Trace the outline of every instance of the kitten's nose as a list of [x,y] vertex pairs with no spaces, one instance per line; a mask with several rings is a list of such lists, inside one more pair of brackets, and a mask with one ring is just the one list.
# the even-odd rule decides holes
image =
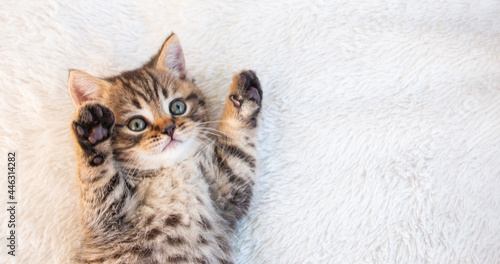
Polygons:
[[162,132],[163,134],[167,134],[168,136],[172,137],[174,132],[175,126],[176,125],[171,125],[169,126],[164,128]]

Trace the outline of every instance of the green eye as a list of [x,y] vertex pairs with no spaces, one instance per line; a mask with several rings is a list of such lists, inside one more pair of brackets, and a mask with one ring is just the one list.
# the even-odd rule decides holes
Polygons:
[[147,124],[146,123],[144,119],[137,117],[130,120],[127,125],[130,130],[135,131],[141,131],[145,129]]
[[186,110],[186,105],[184,101],[180,99],[176,99],[170,103],[170,113],[173,115],[179,115],[183,114]]

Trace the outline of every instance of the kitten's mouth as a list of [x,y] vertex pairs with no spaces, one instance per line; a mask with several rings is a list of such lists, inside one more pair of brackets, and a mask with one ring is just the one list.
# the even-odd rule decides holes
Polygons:
[[165,146],[162,150],[162,152],[169,150],[173,150],[174,149],[179,145],[183,142],[182,141],[174,139],[171,139]]

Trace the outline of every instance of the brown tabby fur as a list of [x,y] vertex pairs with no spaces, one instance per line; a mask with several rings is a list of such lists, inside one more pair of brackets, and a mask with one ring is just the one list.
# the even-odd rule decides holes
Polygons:
[[[171,35],[155,58],[143,67],[111,78],[100,79],[79,71],[70,72],[69,87],[75,104],[79,107],[73,125],[77,151],[78,178],[81,184],[81,205],[83,234],[80,248],[76,249],[75,262],[80,263],[232,263],[232,256],[229,241],[236,222],[246,214],[251,199],[256,165],[255,133],[256,121],[260,108],[262,93],[258,79],[252,71],[242,71],[234,76],[221,119],[217,123],[208,120],[204,94],[186,77],[181,47],[176,36]],[[169,113],[168,102],[180,98],[186,102],[187,110],[185,114],[176,116]],[[143,116],[148,122],[146,129],[140,132],[132,132],[127,126],[127,122],[135,116]],[[173,137],[180,137],[181,143],[170,149],[162,149],[169,138],[165,131],[171,125],[175,125]]]

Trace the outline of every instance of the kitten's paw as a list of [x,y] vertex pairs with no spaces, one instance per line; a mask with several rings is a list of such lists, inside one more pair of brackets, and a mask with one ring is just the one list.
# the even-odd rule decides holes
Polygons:
[[251,70],[244,70],[237,74],[233,78],[233,82],[231,86],[231,93],[229,98],[233,103],[235,107],[239,108],[247,101],[256,103],[259,107],[261,106],[262,92],[260,82],[258,78],[255,73]]
[[256,127],[256,119],[259,113],[261,106],[263,91],[262,91],[260,82],[254,71],[248,70],[244,70],[234,76],[229,97],[229,99],[238,111],[239,116],[247,121],[251,127]]
[[115,121],[114,113],[108,108],[97,103],[90,103],[80,108],[78,115],[77,120],[73,121],[73,130],[80,145],[83,149],[92,149],[96,145],[110,138],[111,133],[110,133]]

